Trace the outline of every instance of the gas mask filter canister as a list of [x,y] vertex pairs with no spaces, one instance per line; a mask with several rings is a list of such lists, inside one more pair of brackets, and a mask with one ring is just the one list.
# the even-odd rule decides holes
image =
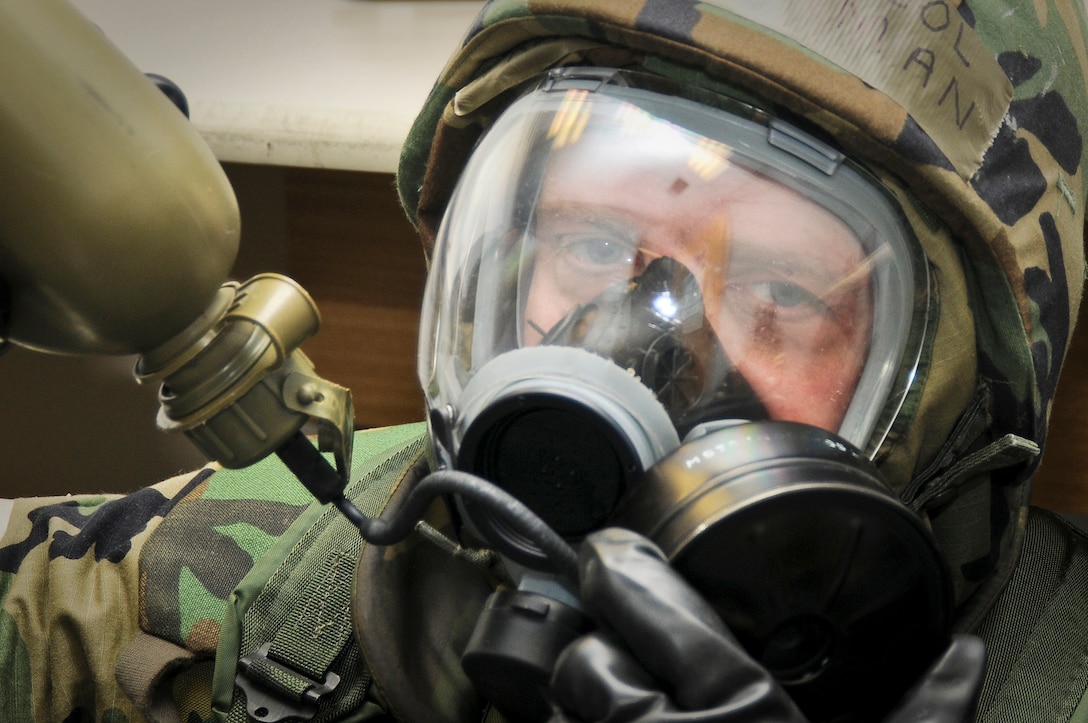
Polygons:
[[635,530],[655,541],[683,577],[710,603],[749,653],[777,679],[812,720],[832,720],[846,713],[873,712],[894,702],[948,643],[952,591],[945,566],[927,525],[890,492],[871,463],[844,441],[816,427],[788,422],[765,421],[732,425],[689,438],[682,447],[655,465],[623,501],[609,523]]

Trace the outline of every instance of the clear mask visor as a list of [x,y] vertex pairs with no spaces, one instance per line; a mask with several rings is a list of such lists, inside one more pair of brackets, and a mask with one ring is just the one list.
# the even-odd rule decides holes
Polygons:
[[802,422],[835,432],[863,449],[881,430],[887,407],[906,392],[892,387],[902,378],[919,286],[926,283],[914,242],[887,195],[828,146],[787,126],[624,85],[571,80],[548,83],[512,104],[483,139],[465,170],[440,232],[424,309],[420,372],[431,408],[456,408],[461,390],[485,363],[511,349],[547,345],[578,347],[610,360],[644,384],[661,402],[681,436],[700,423],[722,419],[772,419]]

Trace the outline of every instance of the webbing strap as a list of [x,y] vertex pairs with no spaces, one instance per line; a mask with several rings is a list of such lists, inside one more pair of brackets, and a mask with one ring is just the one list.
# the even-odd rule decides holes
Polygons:
[[335,614],[351,606],[351,580],[355,561],[341,550],[326,559],[321,569],[316,572],[304,589],[300,603],[295,610],[299,613],[298,617],[279,629],[271,642],[269,655],[283,661],[291,661],[295,669],[311,678],[318,679],[327,671],[329,661],[324,647],[313,648],[310,641],[322,639],[343,640],[351,633],[350,619]]
[[329,670],[334,659],[351,633],[350,610],[354,559],[345,549],[331,553],[304,586],[291,617],[275,633],[271,640],[240,661],[239,685],[246,691],[249,714],[261,720],[272,720],[268,715],[253,715],[259,710],[271,711],[272,705],[261,692],[272,693],[276,700],[283,699],[294,704],[283,709],[292,714],[315,711],[319,699],[339,686],[339,676]]
[[[303,533],[242,615],[239,669],[234,683],[246,693],[234,696],[227,720],[236,723],[252,720],[270,723],[288,718],[309,720],[317,713],[317,703],[333,692],[341,710],[361,704],[369,684],[369,674],[357,663],[352,636],[351,607],[355,565],[365,543],[354,526],[335,508],[325,507]],[[359,434],[354,442],[356,462],[346,494],[366,516],[375,516],[381,512],[396,481],[408,465],[421,454],[424,440],[419,424]]]

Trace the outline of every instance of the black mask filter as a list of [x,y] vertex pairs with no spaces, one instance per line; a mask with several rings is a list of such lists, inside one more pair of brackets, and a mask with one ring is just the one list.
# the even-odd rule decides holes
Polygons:
[[866,718],[894,702],[948,643],[951,591],[948,574],[927,525],[890,492],[871,463],[842,440],[823,430],[803,424],[767,421],[732,425],[687,440],[681,448],[658,463],[623,501],[609,523],[643,533],[661,547],[674,567],[709,601],[749,653],[775,676],[812,720],[834,720],[848,713]]

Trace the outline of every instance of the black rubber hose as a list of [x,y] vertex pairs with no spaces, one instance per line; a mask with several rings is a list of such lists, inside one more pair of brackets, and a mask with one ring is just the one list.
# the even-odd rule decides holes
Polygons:
[[[556,570],[573,581],[577,581],[577,554],[565,540],[518,499],[484,479],[465,472],[450,470],[441,470],[430,473],[410,493],[404,503],[390,519],[365,517],[348,499],[342,497],[334,503],[359,530],[364,539],[374,544],[389,545],[401,541],[411,533],[434,499],[441,495],[452,494],[461,496],[485,507],[502,518],[542,550]],[[498,551],[505,552],[499,544]]]
[[[487,508],[502,518],[543,551],[556,571],[569,577],[571,581],[577,581],[577,555],[568,543],[520,500],[482,478],[465,472],[450,470],[435,471],[423,479],[409,494],[404,503],[389,519],[368,517],[343,495],[344,482],[329,462],[299,431],[276,451],[280,459],[320,502],[334,504],[368,542],[379,545],[393,545],[408,536],[436,497],[449,494],[459,495]],[[491,541],[499,552],[505,552],[502,541]],[[511,551],[511,556],[517,556],[517,551]]]

